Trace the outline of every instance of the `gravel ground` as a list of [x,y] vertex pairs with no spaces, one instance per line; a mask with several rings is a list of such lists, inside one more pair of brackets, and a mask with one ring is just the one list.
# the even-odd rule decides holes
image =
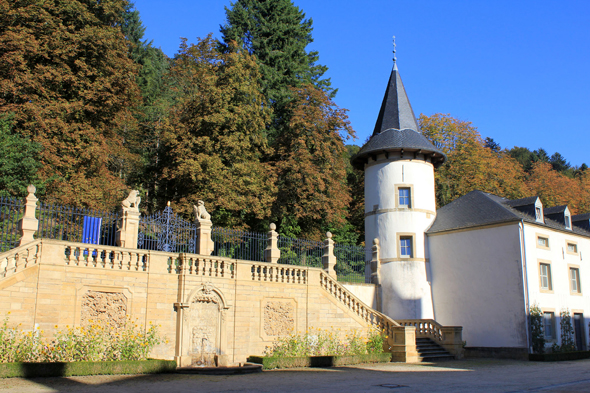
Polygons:
[[405,364],[395,363],[319,369],[298,369],[266,371],[262,373],[245,375],[219,376],[172,374],[144,376],[140,375],[21,379],[15,378],[0,380],[0,392],[133,392],[138,393],[161,392],[297,392],[305,391],[320,392],[491,392],[590,392],[590,360],[547,363],[520,361],[483,359],[442,362],[435,364]]

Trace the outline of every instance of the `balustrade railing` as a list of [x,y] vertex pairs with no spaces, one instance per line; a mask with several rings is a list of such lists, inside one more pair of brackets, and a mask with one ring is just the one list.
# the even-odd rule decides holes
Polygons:
[[64,250],[65,259],[68,266],[91,267],[117,270],[136,271],[140,271],[147,272],[149,267],[149,253],[139,250],[137,252],[124,249],[112,249],[107,247],[80,245],[67,245]]
[[415,320],[411,319],[404,320],[395,320],[402,326],[412,326],[416,328],[416,337],[425,337],[430,338],[437,342],[443,341],[443,326],[435,321],[430,319],[419,319]]
[[0,259],[0,278],[6,278],[15,274],[27,268],[38,264],[40,255],[39,240],[35,241],[2,253],[3,255]]
[[391,337],[395,328],[401,325],[387,316],[371,308],[355,296],[339,283],[324,272],[320,272],[320,286],[324,289],[357,315],[359,317],[369,324],[378,328],[383,332]]
[[252,280],[257,281],[284,283],[307,284],[307,270],[304,268],[295,267],[260,265],[253,265],[251,268]]
[[181,263],[187,265],[182,267],[187,274],[208,277],[230,278],[231,279],[235,278],[236,268],[236,263],[232,261],[228,261],[215,258],[185,256]]

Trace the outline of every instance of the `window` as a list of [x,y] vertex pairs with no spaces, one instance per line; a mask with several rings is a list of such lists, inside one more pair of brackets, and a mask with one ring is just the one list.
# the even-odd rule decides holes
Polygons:
[[549,242],[548,238],[539,236],[537,238],[537,246],[543,248],[549,248]]
[[564,216],[565,220],[565,225],[566,229],[571,229],[571,223],[569,214]]
[[554,316],[554,312],[545,312],[543,313],[544,323],[544,333],[545,339],[554,339],[555,337],[555,331],[554,324],[555,320]]
[[412,258],[412,239],[411,237],[403,236],[405,237],[400,237],[400,253],[401,257],[410,258]]
[[570,268],[570,272],[571,292],[574,293],[581,293],[579,270],[578,268]]
[[543,219],[541,209],[540,207],[535,207],[535,213],[537,222],[538,221],[543,221]]
[[551,271],[550,264],[544,263],[540,263],[540,281],[541,289],[546,290],[551,290],[552,288],[551,277]]
[[409,208],[410,206],[410,188],[399,188],[399,206]]
[[573,243],[568,243],[567,245],[567,249],[568,253],[572,253],[577,254],[578,250],[577,249],[577,244]]

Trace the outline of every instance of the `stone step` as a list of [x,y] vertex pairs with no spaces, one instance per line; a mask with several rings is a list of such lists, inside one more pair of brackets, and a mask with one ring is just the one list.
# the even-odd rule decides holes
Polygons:
[[416,338],[416,345],[418,356],[420,362],[433,362],[449,360],[453,360],[455,357],[439,345],[430,339],[426,338]]

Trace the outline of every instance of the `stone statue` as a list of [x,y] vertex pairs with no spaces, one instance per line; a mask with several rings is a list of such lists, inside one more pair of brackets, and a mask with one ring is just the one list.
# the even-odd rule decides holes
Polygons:
[[134,211],[139,212],[139,205],[141,201],[141,197],[139,195],[139,191],[137,190],[131,190],[127,198],[123,200],[121,204],[124,211]]
[[202,200],[197,201],[197,205],[193,205],[194,213],[196,222],[197,221],[206,220],[210,220],[211,218],[210,214],[206,211],[206,209]]

